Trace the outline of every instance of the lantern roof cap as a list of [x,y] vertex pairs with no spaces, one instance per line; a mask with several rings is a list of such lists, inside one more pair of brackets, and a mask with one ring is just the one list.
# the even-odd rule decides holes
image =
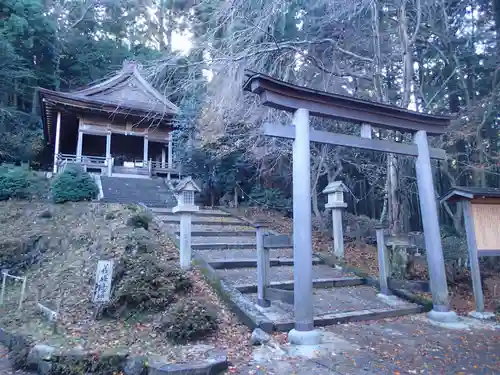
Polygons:
[[200,192],[201,190],[191,177],[187,177],[182,180],[176,185],[175,190],[176,192],[189,191],[193,191]]
[[346,192],[347,190],[347,188],[343,182],[339,181],[333,181],[328,184],[323,191],[324,194],[339,192]]

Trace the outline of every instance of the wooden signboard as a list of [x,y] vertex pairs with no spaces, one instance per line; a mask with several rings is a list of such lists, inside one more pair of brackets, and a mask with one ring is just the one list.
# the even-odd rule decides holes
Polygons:
[[500,255],[500,204],[479,203],[472,200],[471,205],[472,217],[478,255],[481,256],[496,256]]

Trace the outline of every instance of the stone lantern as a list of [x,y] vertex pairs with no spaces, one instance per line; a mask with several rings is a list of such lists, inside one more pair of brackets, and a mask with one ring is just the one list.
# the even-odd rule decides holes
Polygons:
[[180,265],[182,269],[186,270],[191,267],[191,219],[193,213],[199,211],[199,207],[195,205],[194,200],[195,192],[201,192],[200,188],[194,182],[191,177],[188,177],[179,182],[175,189],[175,194],[177,201],[177,205],[171,210],[175,214],[180,214]]
[[328,195],[328,202],[325,204],[325,208],[332,208],[333,237],[334,239],[334,254],[338,259],[343,259],[344,255],[344,242],[343,238],[342,215],[342,209],[346,209],[347,205],[344,201],[344,192],[347,190],[344,184],[340,181],[335,181],[330,183],[329,183],[323,191],[323,193]]

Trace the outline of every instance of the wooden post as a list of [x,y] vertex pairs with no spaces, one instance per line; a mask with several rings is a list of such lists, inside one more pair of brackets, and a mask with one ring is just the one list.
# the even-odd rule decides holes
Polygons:
[[106,158],[109,159],[111,158],[111,131],[108,131],[106,135]]
[[260,223],[255,223],[256,231],[257,264],[257,276],[258,286],[257,291],[258,297],[257,304],[260,306],[265,308],[270,306],[270,302],[267,298],[266,300],[265,291],[269,284],[269,275],[270,265],[269,250],[264,247],[264,225]]
[[390,275],[390,267],[387,248],[385,244],[384,233],[385,226],[380,225],[376,227],[377,252],[378,252],[379,277],[380,287],[380,293],[388,296],[392,294],[390,291],[388,284],[388,279]]
[[54,156],[53,173],[57,173],[58,169],[58,164],[57,166],[58,160],[59,151],[60,143],[60,139],[61,119],[61,113],[59,112],[57,113],[56,132],[55,137],[54,152]]
[[166,166],[166,150],[164,145],[163,144],[161,151],[162,151],[161,156],[161,164],[162,168],[165,168]]
[[77,161],[81,161],[82,156],[83,144],[83,132],[79,130],[78,132],[77,149],[76,151]]
[[473,289],[475,300],[476,312],[480,313],[484,313],[484,297],[482,288],[477,247],[476,239],[471,206],[471,202],[467,200],[462,203],[463,210],[467,241]]
[[144,137],[143,160],[143,164],[146,164],[148,161],[148,135],[145,135]]
[[4,270],[2,270],[2,287],[0,297],[0,306],[3,305],[5,293],[6,282],[7,276],[7,272]]
[[22,282],[21,293],[18,307],[18,311],[20,311],[22,307],[23,302],[25,293],[27,279],[25,275]]
[[[169,134],[168,149],[168,169],[172,169],[173,167],[173,151],[172,146],[173,148],[172,134]],[[171,174],[169,171],[167,174],[167,179],[170,180],[171,178]]]

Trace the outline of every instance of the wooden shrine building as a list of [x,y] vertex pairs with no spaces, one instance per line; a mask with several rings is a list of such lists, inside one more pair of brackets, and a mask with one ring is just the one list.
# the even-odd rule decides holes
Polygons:
[[88,170],[106,175],[133,174],[166,175],[177,174],[179,170],[173,165],[172,154],[172,119],[179,111],[178,107],[168,100],[148,83],[140,74],[138,64],[134,62],[124,62],[123,69],[110,78],[86,88],[71,92],[58,92],[42,88],[38,89],[43,122],[45,139],[53,149],[54,155],[53,170],[56,174],[66,163],[80,163]]

